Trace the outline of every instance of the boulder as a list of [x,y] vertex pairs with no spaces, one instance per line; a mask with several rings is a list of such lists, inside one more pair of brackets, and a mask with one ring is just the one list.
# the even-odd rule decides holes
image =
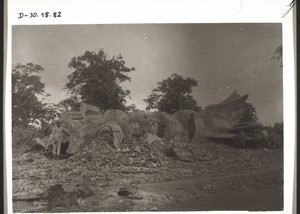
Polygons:
[[65,193],[60,193],[55,195],[55,197],[51,198],[51,200],[49,202],[49,206],[50,210],[52,210],[56,207],[67,207],[78,206],[78,198],[76,193],[72,192],[63,192]]
[[83,103],[81,103],[80,110],[81,115],[85,118],[86,118],[87,122],[92,124],[96,126],[98,126],[104,123],[104,121],[105,123],[104,116],[98,108],[92,105],[87,104]]
[[158,129],[157,122],[161,120],[165,123],[166,127],[165,126],[164,137],[165,138],[172,141],[176,141],[180,142],[184,136],[183,133],[184,133],[184,129],[181,123],[174,117],[164,112],[156,111],[158,112],[155,112],[151,113],[151,118],[156,121],[152,127],[154,134],[157,134],[158,133]]
[[152,143],[152,149],[155,153],[158,160],[161,165],[165,164],[164,163],[164,161],[167,155],[167,149],[165,144],[164,144],[160,141],[156,141]]
[[152,130],[150,119],[151,121],[150,115],[149,115],[144,111],[139,110],[135,110],[131,112],[129,112],[129,122],[132,128],[132,135],[135,136],[139,137],[145,134],[146,133],[154,133],[153,128]]
[[150,146],[153,146],[151,145],[155,142],[159,142],[162,143],[161,137],[160,139],[157,135],[156,137],[156,135],[147,133],[142,140],[142,141],[146,143]]
[[163,164],[167,153],[166,151],[166,147],[162,140],[158,136],[151,134],[147,133],[145,137],[144,136],[143,142],[147,143],[151,147],[155,154],[160,164]]
[[[90,117],[90,119],[86,117],[88,111],[77,112],[75,111],[68,111],[61,114],[61,120],[60,118],[61,125],[63,129],[63,138],[62,143],[68,143],[68,147],[66,153],[71,154],[71,155],[77,152],[84,144],[89,142],[96,138],[98,131],[98,127],[102,123],[96,123]],[[42,140],[46,142],[46,148],[48,148],[51,143],[51,134],[53,129],[56,124],[57,123],[53,122],[43,131],[45,136]],[[100,111],[95,113],[101,115]]]
[[116,109],[108,109],[104,114],[104,121],[107,122],[113,121],[117,123],[121,128],[124,136],[127,137],[131,137],[132,135],[132,129],[131,125],[129,121],[129,114],[126,113],[120,110]]
[[47,200],[48,202],[49,209],[52,210],[56,207],[63,207],[78,206],[78,203],[77,198],[78,200],[77,193],[75,192],[66,192],[62,186],[61,184],[57,184],[53,186],[46,190],[42,196],[42,198]]
[[100,110],[101,109],[99,109],[95,106],[88,104],[82,102],[80,105],[80,111],[81,115],[84,115],[82,116],[87,117],[93,115],[99,115],[99,114],[101,115],[102,114]]
[[184,142],[188,142],[188,130],[187,123],[189,118],[192,113],[194,114],[195,126],[195,134],[193,140],[195,142],[197,142],[201,140],[205,135],[205,127],[204,122],[202,118],[202,114],[203,114],[201,110],[200,110],[201,112],[196,112],[192,110],[180,110],[182,111],[175,112],[173,115],[182,125],[184,129],[183,132],[183,136],[184,136],[182,141]]
[[104,114],[104,118],[105,122],[114,121],[116,122],[120,120],[129,120],[129,115],[121,110],[117,109],[111,109],[107,110]]
[[195,157],[193,153],[187,149],[183,147],[173,147],[172,149],[173,155],[174,155],[176,159],[187,162],[193,162],[195,161]]
[[98,138],[105,140],[110,143],[113,147],[117,149],[121,143],[124,138],[124,136],[121,128],[117,123],[113,121],[110,121],[100,126],[98,133]]
[[89,186],[87,184],[81,183],[83,184],[78,184],[74,187],[73,192],[75,192],[77,195],[77,197],[81,197],[82,198],[87,197],[93,195],[93,193]]
[[242,118],[247,109],[245,100],[246,101],[248,97],[248,95],[241,96],[237,93],[236,89],[230,96],[223,101],[217,104],[213,104],[206,107],[205,106],[204,113],[204,122],[206,127],[212,131],[218,132],[222,132],[227,131],[233,127],[239,125],[239,119]]
[[63,192],[61,193],[65,192],[65,191],[61,184],[56,184],[52,186],[45,191],[42,196],[43,199],[48,199],[53,197],[57,194]]
[[137,193],[138,187],[136,186],[123,186],[125,187],[121,187],[118,192],[119,197],[120,196],[124,196],[135,195]]

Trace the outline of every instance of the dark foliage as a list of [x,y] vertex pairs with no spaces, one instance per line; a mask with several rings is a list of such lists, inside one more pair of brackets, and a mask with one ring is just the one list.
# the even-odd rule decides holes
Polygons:
[[41,80],[40,72],[44,70],[40,65],[36,65],[32,63],[27,63],[26,65],[18,64],[12,69],[12,123],[13,127],[27,127],[31,123],[36,123],[40,120],[48,120],[44,117],[46,111],[42,102],[45,97],[48,96],[45,92],[45,84]]
[[73,58],[69,64],[69,67],[75,70],[68,76],[68,81],[65,87],[72,95],[80,96],[81,100],[86,103],[96,106],[103,112],[109,109],[116,109],[127,110],[126,99],[130,94],[130,90],[124,90],[119,84],[125,81],[130,81],[129,73],[136,69],[126,67],[123,57],[120,55],[116,57],[108,58],[102,49],[98,52],[90,51],[86,51],[83,55]]
[[149,95],[147,99],[143,99],[147,104],[146,110],[150,110],[155,109],[161,111],[168,112],[166,113],[172,114],[179,110],[188,109],[196,111],[200,109],[196,101],[191,94],[192,92],[192,87],[197,87],[197,81],[192,78],[185,78],[175,73],[168,78],[162,81],[157,83],[157,88],[153,89],[151,95]]

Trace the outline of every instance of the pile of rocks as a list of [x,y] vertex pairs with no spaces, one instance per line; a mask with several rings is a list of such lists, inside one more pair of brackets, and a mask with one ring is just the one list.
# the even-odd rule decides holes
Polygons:
[[96,167],[108,167],[110,168],[116,166],[126,166],[149,167],[156,167],[160,164],[156,154],[153,150],[150,145],[145,142],[140,141],[133,138],[125,138],[120,144],[117,149],[106,141],[100,140],[95,140],[90,143],[81,149],[81,150],[68,159],[71,161],[79,163],[92,163]]

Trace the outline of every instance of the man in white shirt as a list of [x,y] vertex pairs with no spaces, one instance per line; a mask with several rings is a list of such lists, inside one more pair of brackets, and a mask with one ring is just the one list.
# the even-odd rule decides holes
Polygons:
[[56,122],[56,127],[54,127],[52,131],[52,135],[51,138],[52,136],[53,148],[53,155],[55,160],[57,160],[59,155],[60,155],[61,146],[62,138],[62,131],[61,122],[59,121]]

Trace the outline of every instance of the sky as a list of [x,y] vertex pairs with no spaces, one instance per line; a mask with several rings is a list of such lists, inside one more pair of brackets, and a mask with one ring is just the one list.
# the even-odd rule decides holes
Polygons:
[[221,24],[136,24],[78,25],[39,25],[13,26],[12,37],[12,65],[19,63],[25,64],[31,62],[42,66],[44,70],[41,74],[42,80],[46,85],[46,92],[51,95],[44,101],[52,103],[57,103],[69,96],[63,88],[67,81],[67,77],[73,70],[67,66],[72,58],[82,55],[86,50],[95,51],[102,49],[110,56],[122,55],[128,68],[133,66],[136,70],[129,74],[131,82],[122,83],[122,88],[131,90],[131,97],[127,104],[134,104],[140,109],[145,109],[146,103],[142,100],[149,96],[159,81],[168,78],[171,74],[176,73],[186,77],[191,77],[197,80],[198,86],[193,88],[193,95],[200,106],[204,107],[208,105],[221,102],[236,89],[241,95],[250,94],[248,99],[256,109],[259,121],[265,125],[283,121],[283,97],[282,70],[278,61],[270,59],[278,46],[282,44],[282,24],[271,23],[265,24],[227,24]]

